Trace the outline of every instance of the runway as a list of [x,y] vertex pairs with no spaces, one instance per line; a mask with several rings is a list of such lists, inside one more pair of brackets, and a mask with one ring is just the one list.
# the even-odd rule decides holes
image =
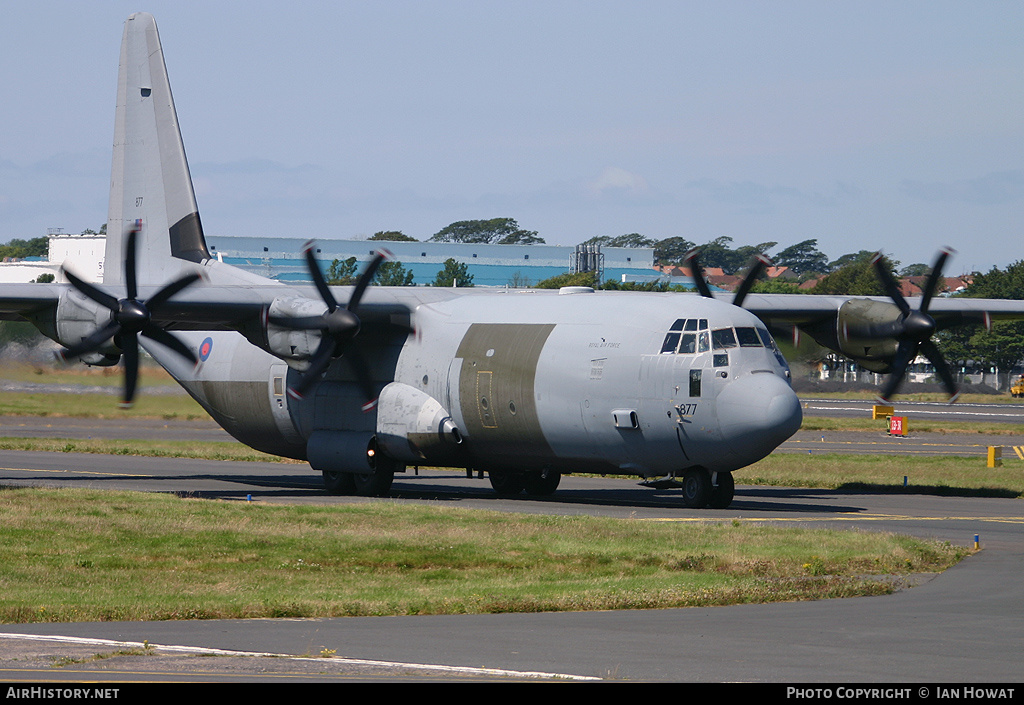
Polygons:
[[[1024,630],[1024,581],[1019,580],[1024,552],[1024,505],[1019,500],[960,498],[740,486],[728,511],[682,509],[676,491],[653,491],[627,479],[567,477],[553,499],[497,499],[485,480],[467,479],[463,473],[433,471],[417,478],[397,477],[391,500],[325,497],[307,465],[0,451],[0,483],[62,485],[183,492],[235,501],[280,502],[351,502],[400,501],[537,513],[594,514],[671,522],[740,521],[906,533],[969,545],[978,533],[984,550],[942,575],[891,596],[797,603],[649,611],[368,618],[3,625],[0,638],[0,679],[125,681],[132,680],[425,680],[519,680],[585,678],[634,681],[779,682],[1011,682],[1020,679],[1019,647]],[[159,658],[121,657],[54,670],[45,656],[72,651],[92,654],[114,650],[110,642],[144,643],[229,651],[216,660],[186,652],[158,650]],[[25,641],[12,634],[104,640],[99,642]],[[271,658],[243,654],[312,655],[334,652],[326,661]]]
[[[937,402],[925,402],[905,401],[898,399],[891,404],[894,408],[894,414],[908,417],[912,423],[914,419],[959,421],[999,424],[1003,423],[1024,424],[1024,405],[1018,402],[986,403],[973,403],[959,402],[952,404]],[[818,399],[801,397],[800,400],[805,416],[818,416],[848,418],[871,418],[871,408],[877,402],[869,400]]]

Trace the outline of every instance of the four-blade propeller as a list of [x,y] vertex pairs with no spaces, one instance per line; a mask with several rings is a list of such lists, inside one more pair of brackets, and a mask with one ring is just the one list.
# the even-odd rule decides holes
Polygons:
[[376,406],[377,394],[364,357],[351,343],[360,331],[360,320],[357,313],[361,301],[379,266],[389,255],[384,251],[377,251],[357,281],[348,302],[342,308],[336,301],[323,275],[313,251],[313,245],[311,241],[304,246],[304,254],[310,274],[327,311],[320,316],[300,317],[268,316],[268,322],[279,327],[297,330],[317,330],[321,332],[320,344],[310,359],[309,368],[294,386],[289,387],[288,394],[294,398],[302,398],[327,369],[333,359],[344,355],[351,366],[366,399],[363,409],[367,411]]
[[931,338],[938,328],[935,321],[928,313],[937,285],[942,275],[942,269],[952,250],[945,248],[940,251],[924,286],[920,304],[917,310],[913,310],[903,296],[879,252],[871,261],[881,284],[901,313],[893,322],[847,327],[847,335],[862,338],[885,338],[896,339],[898,346],[892,364],[892,370],[880,396],[881,400],[888,401],[896,391],[902,382],[909,366],[919,354],[923,354],[933,365],[952,402],[960,395],[953,376],[940,351]]
[[128,233],[125,269],[126,297],[119,299],[84,281],[68,270],[62,270],[70,284],[85,296],[109,310],[113,316],[109,322],[79,343],[65,348],[55,353],[59,360],[67,361],[101,349],[111,338],[124,355],[125,377],[121,407],[130,407],[133,401],[138,379],[139,358],[138,341],[139,334],[158,342],[195,364],[199,362],[193,352],[177,338],[152,322],[152,315],[167,303],[169,299],[201,278],[198,273],[189,273],[162,288],[147,301],[139,300],[136,273],[136,242],[139,232],[137,228]]

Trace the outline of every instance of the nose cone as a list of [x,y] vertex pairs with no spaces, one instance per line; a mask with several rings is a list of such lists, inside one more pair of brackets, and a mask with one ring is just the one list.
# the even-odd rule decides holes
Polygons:
[[798,398],[786,381],[774,374],[761,373],[742,376],[729,382],[717,397],[717,411],[722,438],[730,453],[738,463],[737,468],[756,462],[766,456],[798,430],[802,421],[802,414]]

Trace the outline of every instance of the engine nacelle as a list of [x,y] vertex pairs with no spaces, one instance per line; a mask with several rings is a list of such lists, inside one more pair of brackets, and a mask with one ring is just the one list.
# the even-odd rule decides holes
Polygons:
[[[56,341],[68,347],[75,345],[86,339],[109,322],[112,316],[107,309],[100,307],[75,289],[68,289],[60,294],[54,319],[54,337]],[[109,366],[116,365],[120,359],[122,351],[116,344],[116,340],[112,339],[99,350],[81,355],[78,359],[88,365],[101,366]]]
[[[266,348],[269,352],[286,362],[290,367],[304,373],[309,368],[309,359],[320,345],[321,333],[316,330],[298,330],[275,325],[268,320],[265,328]],[[299,297],[274,298],[268,310],[268,319],[276,317],[285,318],[316,317],[325,313],[326,307],[321,301]]]
[[836,321],[836,349],[843,354],[852,359],[859,365],[874,372],[887,373],[891,371],[891,365],[898,348],[898,341],[893,338],[861,338],[850,335],[849,331],[863,328],[867,326],[887,324],[898,320],[901,315],[900,309],[893,303],[866,299],[851,299],[844,303],[839,309]]
[[425,462],[445,463],[456,455],[458,446],[462,443],[462,436],[446,409],[435,399],[421,390],[399,382],[393,382],[384,387],[378,399],[377,424],[377,441],[380,448],[386,455],[409,464],[421,464]]

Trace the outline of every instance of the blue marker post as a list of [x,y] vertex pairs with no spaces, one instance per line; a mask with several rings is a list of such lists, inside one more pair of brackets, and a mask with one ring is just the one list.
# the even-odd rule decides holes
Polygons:
[[981,549],[980,548],[980,538],[978,534],[977,533],[974,537],[974,546],[975,550]]

